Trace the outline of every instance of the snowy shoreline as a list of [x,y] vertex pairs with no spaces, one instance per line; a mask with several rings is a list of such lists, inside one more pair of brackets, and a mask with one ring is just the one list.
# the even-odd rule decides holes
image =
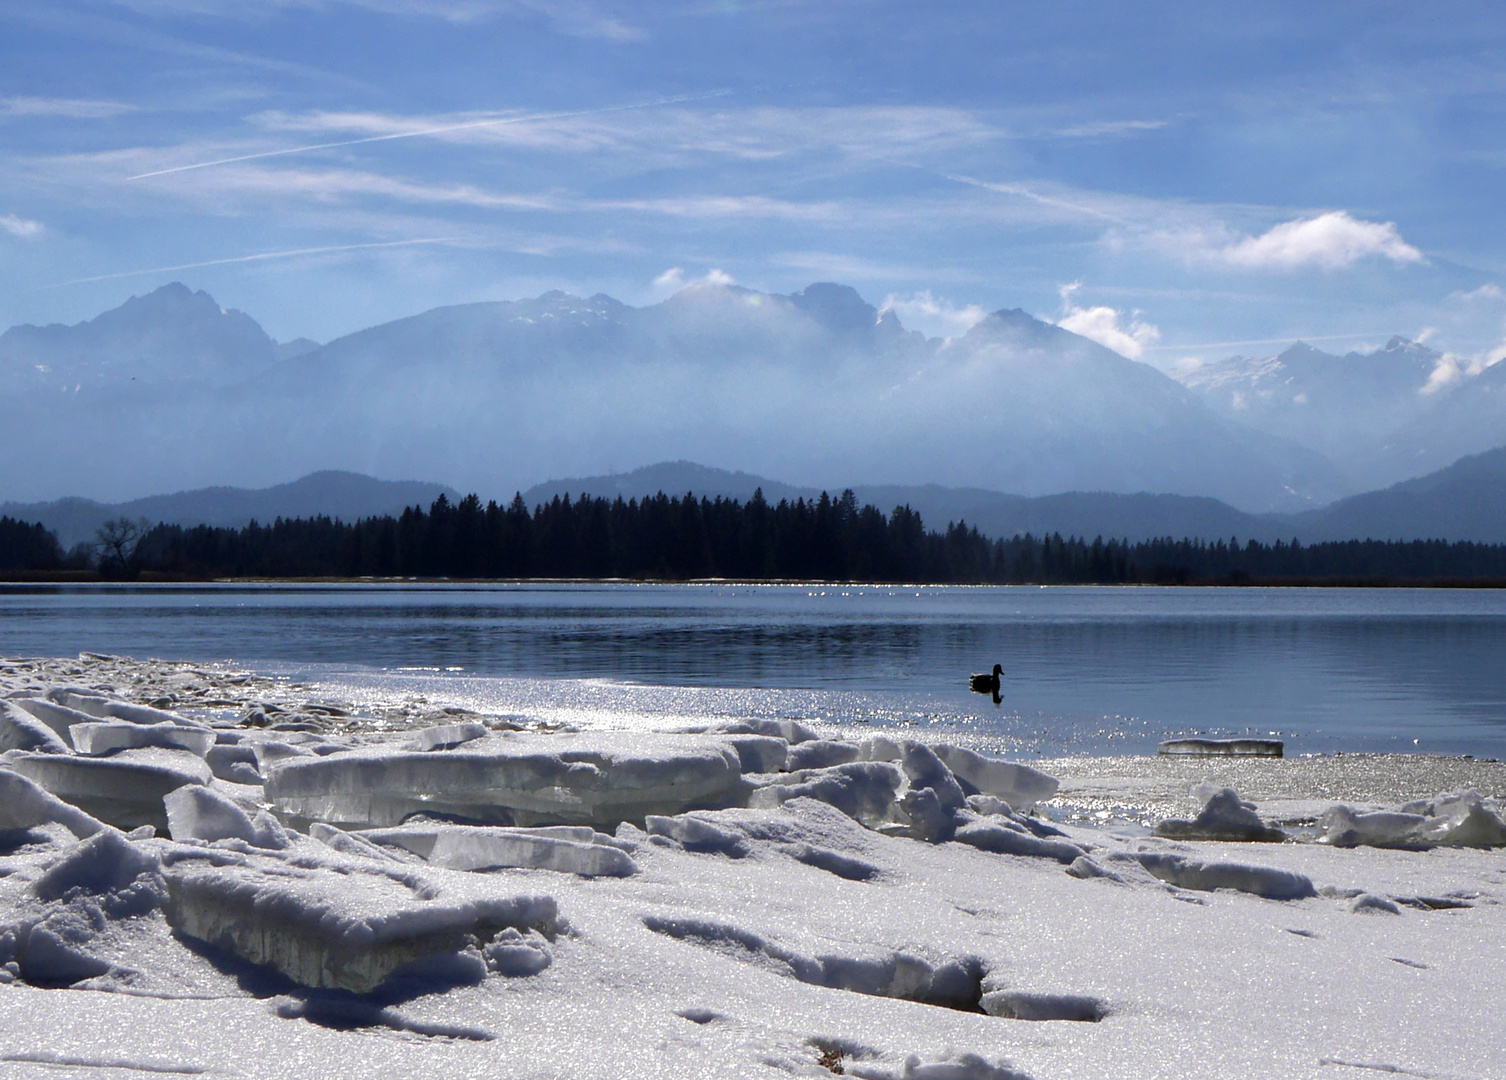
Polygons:
[[[1506,979],[1506,853],[1498,813],[1506,772],[1501,762],[1419,755],[1337,755],[1279,760],[1068,758],[1021,767],[893,730],[851,744],[793,722],[715,723],[698,732],[574,731],[411,700],[354,710],[302,686],[221,666],[90,657],[0,662],[0,1058],[7,1076],[207,1074],[250,1076],[855,1076],[941,1080],[1127,1076],[1499,1076],[1506,1067],[1506,1034],[1496,1018]],[[1191,819],[1174,840],[1151,834],[1169,818]],[[1239,842],[1282,827],[1301,842]],[[1485,798],[1433,798],[1472,788]]]

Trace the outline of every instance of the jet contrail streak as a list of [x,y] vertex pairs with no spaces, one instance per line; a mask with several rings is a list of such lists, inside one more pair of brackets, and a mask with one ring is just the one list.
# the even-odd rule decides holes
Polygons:
[[732,90],[719,90],[703,94],[686,95],[624,105],[496,118],[334,142],[294,147],[196,163],[152,171],[127,177],[127,182],[229,164],[308,152],[439,134],[463,130],[510,125],[534,121],[566,118],[645,109],[730,95]]
[[1129,224],[1125,219],[1089,206],[1039,194],[1020,184],[999,183],[986,181],[960,174],[943,174],[945,178],[954,182],[987,190],[1031,200],[1040,204],[1066,210],[1119,224]]
[[181,270],[319,254],[452,242],[458,238],[440,237],[395,241],[307,248],[218,259],[178,265],[112,273],[51,284],[40,288],[48,289],[150,274],[176,272]]

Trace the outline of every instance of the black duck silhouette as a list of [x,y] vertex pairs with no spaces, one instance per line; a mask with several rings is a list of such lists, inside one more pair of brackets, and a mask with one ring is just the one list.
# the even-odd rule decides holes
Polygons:
[[973,692],[998,696],[1001,688],[1002,666],[999,664],[995,664],[991,673],[978,673],[970,676],[970,688]]

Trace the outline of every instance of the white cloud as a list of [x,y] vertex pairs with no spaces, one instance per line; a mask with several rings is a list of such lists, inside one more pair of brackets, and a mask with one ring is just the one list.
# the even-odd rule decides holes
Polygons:
[[14,236],[25,239],[32,238],[41,234],[44,230],[44,226],[39,222],[12,215],[0,215],[0,228]]
[[1330,270],[1346,268],[1367,257],[1382,257],[1397,263],[1416,263],[1425,261],[1422,252],[1403,241],[1394,223],[1376,223],[1356,219],[1344,211],[1334,211],[1311,218],[1297,219],[1279,224],[1259,236],[1246,237],[1212,250],[1216,258],[1233,265],[1255,269],[1290,270],[1313,266]]
[[1063,317],[1058,320],[1056,325],[1094,341],[1130,359],[1139,360],[1147,348],[1154,345],[1160,338],[1159,327],[1139,319],[1139,312],[1131,312],[1129,325],[1121,325],[1121,313],[1114,308],[1104,305],[1083,308],[1074,303],[1076,293],[1082,287],[1079,281],[1060,287],[1063,304]]
[[880,312],[893,311],[907,329],[917,330],[929,337],[955,338],[963,335],[989,313],[977,304],[958,306],[943,298],[936,298],[929,289],[908,295],[890,294],[879,308]]
[[676,266],[668,269],[653,280],[653,289],[661,296],[667,295],[689,288],[712,286],[729,286],[735,284],[735,279],[728,273],[718,268],[710,268],[703,277],[695,278],[687,278],[683,268]]
[[1437,362],[1426,383],[1419,392],[1425,395],[1431,395],[1479,374],[1506,359],[1506,341],[1491,349],[1470,357],[1462,357],[1450,352],[1444,353]]
[[1488,282],[1473,290],[1451,294],[1449,299],[1467,303],[1481,301],[1498,301],[1506,298],[1506,293],[1498,284]]

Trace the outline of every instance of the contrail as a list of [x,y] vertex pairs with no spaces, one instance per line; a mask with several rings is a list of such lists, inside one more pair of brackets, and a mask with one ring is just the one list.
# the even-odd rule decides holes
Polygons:
[[1040,204],[1083,214],[1118,224],[1130,224],[1127,220],[1092,207],[1039,194],[1020,184],[990,182],[959,174],[942,174],[947,179],[957,183],[1015,196],[1036,202]]
[[461,123],[416,130],[256,153],[157,170],[126,177],[127,182],[217,166],[333,148],[338,148],[473,129],[517,124],[527,122],[646,109],[731,95],[732,89],[723,89],[706,93],[658,99],[652,101],[587,109],[532,114]]
[[439,237],[383,242],[306,248],[218,259],[178,265],[113,273],[61,282],[43,286],[37,291],[94,282],[160,273],[168,273],[197,268],[295,257],[299,256],[426,244],[446,243],[456,241],[456,237]]

